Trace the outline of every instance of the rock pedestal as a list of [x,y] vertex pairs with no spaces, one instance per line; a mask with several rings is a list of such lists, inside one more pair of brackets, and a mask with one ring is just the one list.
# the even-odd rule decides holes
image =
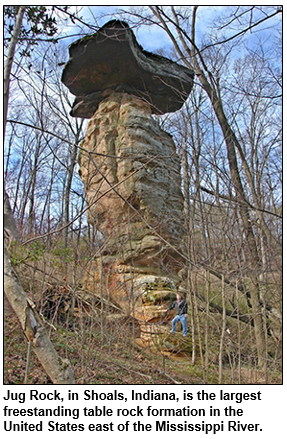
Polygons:
[[161,129],[153,114],[162,114],[179,110],[192,90],[194,72],[166,58],[146,51],[137,43],[134,33],[124,21],[112,20],[104,25],[97,33],[74,42],[69,48],[70,58],[63,71],[62,81],[76,97],[70,114],[76,117],[90,118],[85,139],[81,145],[79,157],[80,174],[84,183],[87,202],[91,207],[88,212],[88,220],[97,230],[97,246],[94,259],[90,264],[85,281],[85,288],[99,296],[105,296],[129,314],[143,322],[155,322],[167,315],[163,312],[167,307],[166,303],[174,297],[179,279],[177,274],[185,264],[181,256],[184,232],[183,209],[183,197],[181,191],[180,162],[172,137]]
[[[152,116],[149,104],[132,95],[115,92],[101,103],[98,109],[89,122],[85,139],[82,143],[79,158],[80,174],[84,183],[87,203],[91,204],[98,199],[88,212],[88,220],[97,229],[100,242],[99,255],[90,267],[91,275],[87,275],[86,286],[89,290],[98,288],[100,284],[105,286],[105,292],[109,298],[127,311],[145,320],[157,319],[166,305],[158,306],[162,300],[171,299],[171,294],[176,292],[177,274],[183,265],[182,258],[172,247],[180,251],[184,232],[183,209],[183,199],[181,189],[180,162],[172,137],[162,130]],[[116,188],[101,198],[102,194],[119,183]]]

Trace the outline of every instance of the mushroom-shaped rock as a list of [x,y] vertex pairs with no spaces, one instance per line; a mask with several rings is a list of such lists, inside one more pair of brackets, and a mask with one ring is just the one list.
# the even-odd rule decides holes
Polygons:
[[70,58],[65,67],[62,76],[62,81],[76,97],[71,113],[73,117],[91,118],[97,109],[100,102],[114,92],[125,92],[141,98],[149,103],[154,114],[162,114],[179,110],[190,93],[193,83],[193,71],[166,58],[146,51],[137,43],[134,33],[124,21],[112,20],[107,23],[96,33],[72,43],[69,48]]

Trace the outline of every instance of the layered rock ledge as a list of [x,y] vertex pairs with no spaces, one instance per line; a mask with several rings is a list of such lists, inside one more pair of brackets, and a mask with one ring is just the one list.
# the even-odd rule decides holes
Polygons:
[[[110,97],[100,103],[99,108],[89,122],[85,139],[82,143],[79,157],[80,173],[85,189],[87,203],[91,204],[111,187],[126,179],[118,187],[99,200],[88,212],[88,220],[97,229],[101,242],[101,255],[91,265],[92,276],[87,276],[87,289],[95,288],[95,275],[98,283],[100,276],[105,277],[108,297],[128,312],[132,309],[145,320],[151,320],[158,314],[159,308],[155,311],[154,306],[171,299],[171,293],[175,293],[178,280],[177,274],[183,266],[183,259],[172,247],[180,251],[184,233],[183,200],[181,189],[180,162],[172,137],[161,129],[151,114],[150,106],[137,97],[123,93],[113,93]],[[152,156],[156,158],[145,166]],[[167,245],[160,237],[172,245]],[[148,303],[153,306],[148,308]]]
[[133,32],[124,21],[112,20],[104,25],[97,33],[79,40],[71,44],[69,48],[70,58],[63,72],[62,81],[76,97],[71,114],[76,117],[89,118],[95,113],[100,102],[115,91],[128,93],[141,98],[150,104],[152,113],[159,114],[176,111],[181,108],[191,90],[193,83],[193,71],[164,57],[145,51],[138,43]]

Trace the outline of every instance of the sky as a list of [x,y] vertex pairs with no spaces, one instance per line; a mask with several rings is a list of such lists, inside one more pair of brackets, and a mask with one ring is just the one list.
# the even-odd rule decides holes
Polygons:
[[[147,26],[143,25],[134,29],[138,43],[146,50],[153,52],[161,51],[163,49],[168,53],[173,47],[170,39],[166,32],[157,25]],[[77,12],[83,17],[83,21],[99,26],[103,26],[109,19],[120,18],[116,13],[119,9],[124,10],[129,10],[129,6],[109,6],[104,5],[100,6],[72,6],[71,11]],[[196,41],[200,46],[200,40],[213,31],[212,21],[218,14],[226,12],[227,8],[225,5],[217,6],[205,6],[199,6],[197,13],[196,28]],[[267,22],[253,29],[245,35],[246,42],[250,47],[257,42],[257,36],[259,29],[261,35],[265,35],[266,43],[269,36],[269,26],[281,19],[281,13]],[[231,24],[228,29],[224,26],[223,30],[225,36],[231,36],[241,24],[239,19],[234,21],[234,28]],[[70,23],[63,32],[74,35],[75,31],[75,26]],[[64,39],[67,46],[79,38],[73,35],[70,39]],[[259,13],[255,9],[252,12],[253,18]],[[91,29],[85,28],[85,32],[92,33]],[[134,11],[137,6],[130,6]],[[274,11],[268,10],[269,14]],[[264,12],[260,17],[264,17]],[[187,7],[191,9],[192,5]],[[253,6],[247,6],[248,9]],[[229,8],[233,8],[231,5]]]
[[[171,42],[165,31],[156,26],[146,27],[148,26],[144,26],[134,30],[139,43],[146,51],[154,51],[170,46],[171,48]],[[110,20],[115,18],[117,10],[121,6],[86,6],[81,8],[77,7],[71,7],[71,11],[78,12],[83,18],[83,20],[93,24],[95,23],[94,16],[96,20],[96,25],[100,26],[100,27]],[[70,24],[62,31],[73,35],[75,27]],[[72,36],[72,37],[64,41],[68,45],[77,40],[77,37]],[[92,31],[86,28],[87,33],[92,33]]]

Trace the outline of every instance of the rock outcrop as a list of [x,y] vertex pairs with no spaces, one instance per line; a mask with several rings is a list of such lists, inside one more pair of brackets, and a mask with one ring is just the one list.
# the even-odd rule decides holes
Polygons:
[[80,174],[83,181],[88,205],[88,220],[97,232],[97,248],[86,275],[85,288],[97,295],[105,296],[134,318],[143,323],[161,320],[168,303],[174,298],[179,280],[178,274],[184,265],[182,254],[184,233],[183,200],[181,189],[180,162],[172,137],[161,129],[153,115],[179,110],[189,94],[193,84],[193,72],[165,58],[144,51],[137,42],[133,33],[126,23],[114,20],[105,25],[95,34],[77,41],[70,46],[70,58],[63,72],[62,80],[76,97],[71,114],[78,117],[90,118],[85,139],[81,145],[79,157]]
[[138,44],[133,32],[124,21],[112,20],[102,27],[97,33],[74,42],[69,48],[70,58],[63,72],[62,81],[76,97],[71,114],[76,117],[91,118],[101,101],[115,91],[128,93],[140,97],[150,104],[153,113],[158,114],[177,111],[183,105],[191,90],[193,83],[193,71],[166,58],[146,51]]
[[[99,232],[101,243],[101,257],[94,263],[99,267],[94,270],[103,276],[109,273],[106,283],[111,299],[126,310],[130,310],[131,305],[143,314],[145,310],[149,320],[156,317],[157,312],[146,306],[142,310],[142,304],[148,302],[153,306],[165,297],[170,299],[170,293],[175,291],[178,271],[182,268],[183,260],[179,254],[184,233],[183,200],[181,189],[180,162],[172,137],[161,129],[151,114],[150,106],[137,97],[123,93],[113,93],[110,97],[100,103],[99,108],[89,122],[86,136],[81,145],[81,151],[79,156],[80,174],[83,181],[88,204],[92,204],[96,198],[101,199],[88,210],[88,220]],[[122,181],[116,188],[101,198],[101,194]],[[90,290],[94,282],[94,273],[86,285]]]

